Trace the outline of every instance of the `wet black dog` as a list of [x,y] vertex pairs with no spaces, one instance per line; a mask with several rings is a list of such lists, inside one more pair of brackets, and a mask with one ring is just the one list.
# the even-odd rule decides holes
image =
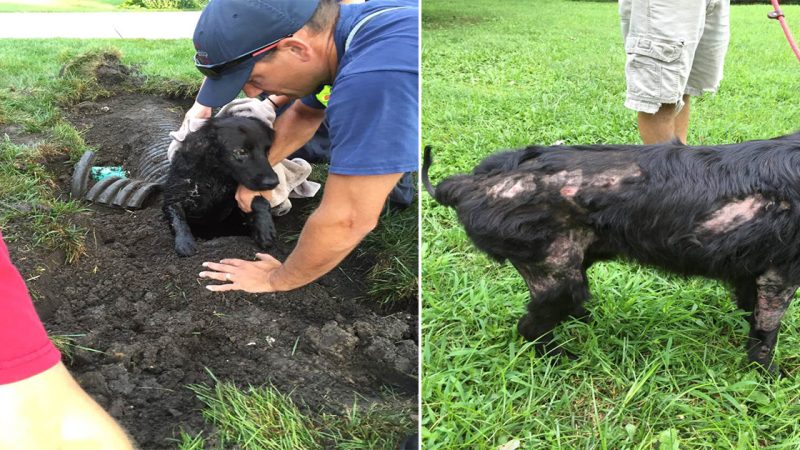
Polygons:
[[607,145],[533,147],[495,154],[482,161],[471,174],[447,177],[434,189],[429,182],[430,150],[426,149],[422,178],[429,192],[438,202],[455,208],[467,233],[477,247],[498,261],[509,260],[526,281],[531,297],[527,313],[518,322],[518,331],[528,340],[537,340],[539,352],[559,352],[552,343],[552,329],[569,316],[584,317],[588,314],[582,305],[590,296],[585,270],[596,261],[622,257],[685,275],[699,275],[729,283],[739,307],[749,313],[750,332],[747,346],[749,359],[774,372],[772,356],[782,318],[800,284],[800,132],[780,138],[727,145],[687,147],[677,143],[639,146]]
[[[195,240],[189,225],[216,223],[226,220],[234,210],[238,211],[235,194],[239,184],[256,191],[275,189],[279,181],[267,160],[267,153],[272,143],[273,131],[259,120],[239,117],[212,118],[195,132],[189,134],[172,159],[168,177],[164,187],[164,201],[163,210],[175,237],[175,250],[181,256],[190,256],[197,252]],[[247,215],[247,221],[254,239],[261,248],[268,249],[274,244],[276,233],[268,201],[259,195],[251,203],[252,212]]]

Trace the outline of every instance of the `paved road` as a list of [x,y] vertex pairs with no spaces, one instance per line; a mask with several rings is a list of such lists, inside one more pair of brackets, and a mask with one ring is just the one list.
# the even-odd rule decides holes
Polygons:
[[201,11],[190,12],[141,12],[65,13],[0,13],[0,38],[127,38],[168,39],[191,38]]

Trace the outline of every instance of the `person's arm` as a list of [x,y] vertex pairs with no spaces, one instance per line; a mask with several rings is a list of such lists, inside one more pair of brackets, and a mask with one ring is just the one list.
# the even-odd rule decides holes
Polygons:
[[59,362],[54,366],[31,377],[8,384],[0,385],[0,449],[61,449],[68,450],[107,449],[124,450],[133,449],[133,445],[124,431],[75,381],[63,364]]
[[249,292],[267,292],[291,290],[306,285],[330,271],[350,253],[376,225],[387,196],[402,174],[353,176],[330,174],[327,180],[323,197],[320,206],[309,218],[301,233],[297,246],[283,264],[269,255],[259,254],[259,261],[247,261],[236,259],[225,259],[219,263],[207,262],[202,265],[212,270],[199,273],[201,277],[230,282],[226,284],[206,286],[213,291],[243,290]]
[[295,101],[287,110],[282,113],[275,123],[275,138],[268,156],[269,161],[273,166],[286,158],[305,144],[313,137],[325,118],[325,110],[310,107],[299,101]]
[[[274,124],[275,136],[268,158],[271,165],[279,163],[309,141],[322,123],[325,117],[325,111],[307,106],[300,101],[296,101],[278,117]],[[236,198],[239,208],[246,213],[252,212],[250,206],[253,198],[260,195],[270,200],[270,191],[253,191],[240,184],[236,193]]]
[[37,314],[22,277],[12,263],[0,231],[0,449],[121,449],[131,449],[132,445],[122,429],[77,383],[60,361],[60,354],[47,336],[46,331]]

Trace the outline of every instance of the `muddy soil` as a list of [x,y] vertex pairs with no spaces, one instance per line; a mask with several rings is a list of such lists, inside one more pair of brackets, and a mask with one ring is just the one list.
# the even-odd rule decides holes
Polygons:
[[[206,283],[197,278],[202,262],[231,257],[252,259],[257,249],[248,235],[238,235],[199,239],[199,254],[185,259],[174,254],[172,236],[162,217],[160,195],[155,195],[142,210],[130,211],[93,205],[79,219],[88,230],[86,252],[76,264],[63,264],[63,254],[30,249],[23,239],[10,245],[12,255],[28,282],[41,317],[51,335],[76,335],[75,344],[93,351],[78,350],[64,361],[83,387],[129,431],[142,449],[176,448],[174,441],[181,429],[208,436],[214,429],[201,418],[202,405],[185,386],[194,383],[213,383],[206,371],[240,386],[270,384],[288,394],[308,413],[342,413],[357,400],[360,407],[379,402],[395,410],[416,409],[417,347],[417,312],[381,310],[365,293],[364,272],[370,263],[369,250],[355,251],[341,266],[316,282],[292,292],[273,294],[213,293],[203,288]],[[121,165],[129,169],[137,165],[139,153],[150,143],[163,136],[163,120],[178,124],[188,103],[149,96],[129,94],[80,104],[66,111],[72,123],[84,133],[85,141],[99,151],[95,165]],[[291,214],[275,220],[282,242],[270,253],[283,260],[289,253],[306,216],[318,200],[296,200]],[[61,184],[63,194],[69,191],[70,166],[61,161],[47,165]],[[386,396],[387,386],[396,395]]]

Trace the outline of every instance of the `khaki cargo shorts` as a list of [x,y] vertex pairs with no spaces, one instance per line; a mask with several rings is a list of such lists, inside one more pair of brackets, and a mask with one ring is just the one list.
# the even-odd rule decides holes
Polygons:
[[656,113],[662,104],[677,104],[679,110],[683,106],[682,95],[698,96],[705,92],[716,92],[722,77],[724,60],[730,37],[729,18],[730,0],[619,0],[619,7],[623,37],[627,56],[625,70],[627,84],[626,107],[638,111],[649,113]]

